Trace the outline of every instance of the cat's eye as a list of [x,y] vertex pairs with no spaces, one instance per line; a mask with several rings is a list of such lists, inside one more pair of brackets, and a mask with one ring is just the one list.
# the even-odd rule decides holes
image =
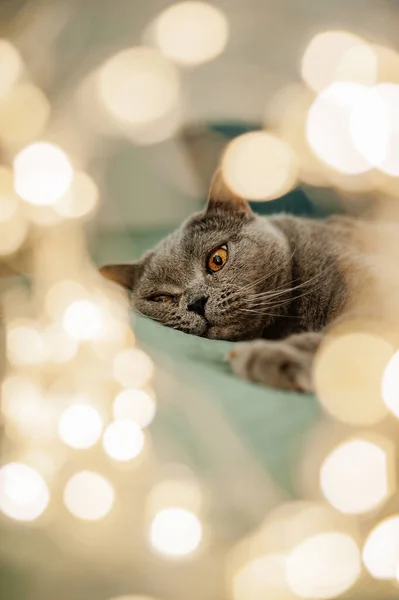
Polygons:
[[149,300],[155,302],[159,303],[163,303],[168,302],[173,300],[175,298],[171,295],[163,294],[159,295],[156,295],[149,298]]
[[209,272],[214,273],[221,270],[227,262],[228,256],[228,250],[226,245],[223,245],[218,248],[212,251],[207,260],[207,268]]

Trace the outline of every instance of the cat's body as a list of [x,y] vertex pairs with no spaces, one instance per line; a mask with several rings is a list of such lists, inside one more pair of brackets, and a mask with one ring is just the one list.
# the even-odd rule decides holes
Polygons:
[[195,215],[135,264],[104,267],[102,273],[131,290],[133,306],[141,313],[168,326],[199,336],[236,341],[257,340],[238,344],[230,355],[233,370],[242,377],[285,389],[311,390],[311,362],[326,327],[352,310],[355,287],[358,295],[370,285],[371,277],[366,255],[362,252],[363,224],[348,217],[331,217],[325,220],[302,219],[288,215],[279,215],[268,218],[255,215],[245,200],[227,194],[221,178],[218,174],[213,183],[208,205],[204,212]]

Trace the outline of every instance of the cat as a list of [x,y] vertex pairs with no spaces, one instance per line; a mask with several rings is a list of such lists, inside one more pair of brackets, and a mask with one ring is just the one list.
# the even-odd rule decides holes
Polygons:
[[332,216],[322,220],[307,219],[286,214],[264,217],[255,214],[245,199],[231,193],[218,170],[213,180],[207,205],[203,212],[195,214],[135,263],[103,266],[100,271],[103,275],[130,290],[133,307],[140,313],[165,325],[194,335],[237,342],[228,357],[234,372],[245,379],[280,389],[309,392],[313,390],[312,363],[327,328],[345,315],[353,313],[353,294],[356,286],[359,297],[368,298],[372,269],[361,234],[368,226],[349,216]]

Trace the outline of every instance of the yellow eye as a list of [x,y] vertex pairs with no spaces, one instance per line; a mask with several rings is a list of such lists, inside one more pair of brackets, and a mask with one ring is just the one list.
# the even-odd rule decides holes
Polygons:
[[209,256],[207,262],[207,266],[209,271],[213,273],[221,270],[227,261],[228,257],[228,253],[227,246],[223,245],[212,252]]
[[163,294],[165,295],[152,296],[150,299],[151,301],[156,302],[160,302],[162,303],[170,301],[173,299],[173,296]]

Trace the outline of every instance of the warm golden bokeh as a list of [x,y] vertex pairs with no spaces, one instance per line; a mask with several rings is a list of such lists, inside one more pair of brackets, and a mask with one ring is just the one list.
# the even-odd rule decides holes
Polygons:
[[38,518],[46,509],[50,499],[49,490],[44,480],[39,473],[27,465],[19,463],[9,463],[0,468],[0,509],[4,514],[13,519],[21,521],[32,521]]
[[327,337],[316,358],[314,369],[314,378],[317,395],[324,409],[335,418],[345,423],[356,425],[371,425],[381,421],[388,415],[388,410],[382,398],[381,383],[384,370],[394,351],[391,344],[379,336],[364,332],[354,332],[343,335]]
[[158,552],[170,558],[177,558],[187,556],[193,553],[199,546],[201,542],[203,534],[203,530],[201,522],[197,516],[192,512],[179,507],[171,507],[160,510],[155,516],[150,527],[150,540],[152,548]]
[[97,473],[89,471],[81,471],[71,477],[66,484],[63,495],[64,503],[68,510],[76,517],[83,520],[96,521],[104,518],[110,511],[114,503],[115,493],[109,481]]
[[397,577],[397,571],[399,563],[399,515],[393,515],[378,524],[370,533],[365,543],[363,550],[363,561],[368,571],[375,579],[392,580]]
[[117,461],[126,462],[136,458],[142,452],[145,442],[145,438],[144,434],[138,425],[129,419],[117,419],[108,425],[104,432],[103,439],[103,447],[108,456]]
[[72,447],[78,449],[85,449],[94,445],[99,439],[101,435],[103,426],[102,420],[98,411],[92,406],[88,404],[74,404],[69,407],[61,414],[58,425],[58,435],[63,442]]
[[205,2],[193,1],[185,1],[171,6],[161,13],[155,22],[154,29],[155,42],[166,57],[185,66],[195,66],[212,60],[222,53],[228,41],[228,24],[226,18],[221,10]]
[[295,155],[288,145],[269,133],[259,131],[242,135],[230,142],[223,156],[221,165],[224,180],[234,193],[250,200],[270,200],[281,196],[289,191],[296,183],[298,167]]
[[153,396],[148,393],[147,391],[139,389],[129,388],[130,389],[125,389],[118,393],[113,404],[113,415],[115,419],[129,419],[136,423],[139,427],[143,428],[148,426],[154,418],[156,410],[156,403]]
[[128,388],[133,388],[145,386],[152,377],[154,368],[151,359],[141,350],[137,348],[121,351],[115,358],[113,364],[113,370],[116,380],[122,385]]

